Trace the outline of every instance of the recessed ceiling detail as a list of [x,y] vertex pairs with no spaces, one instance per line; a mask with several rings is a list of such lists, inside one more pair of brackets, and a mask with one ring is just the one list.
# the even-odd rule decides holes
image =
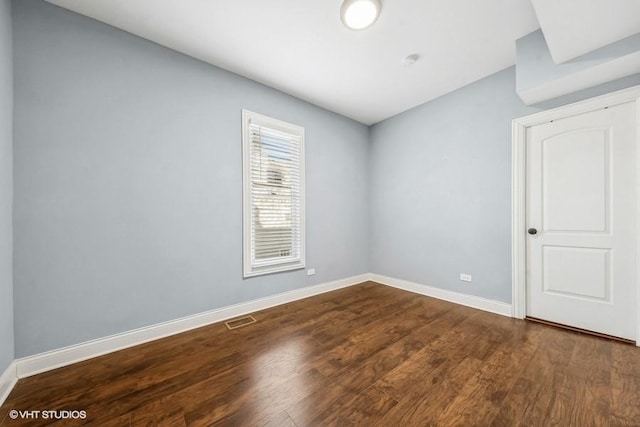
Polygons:
[[556,64],[562,63],[640,32],[640,0],[532,0],[533,5],[552,57]]

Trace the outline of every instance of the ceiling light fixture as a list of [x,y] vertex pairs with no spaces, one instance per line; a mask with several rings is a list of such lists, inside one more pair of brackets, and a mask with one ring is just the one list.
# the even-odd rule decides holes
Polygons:
[[361,30],[366,28],[373,24],[379,16],[381,8],[381,4],[379,0],[345,0],[342,5],[341,10],[341,18],[344,25],[353,30]]

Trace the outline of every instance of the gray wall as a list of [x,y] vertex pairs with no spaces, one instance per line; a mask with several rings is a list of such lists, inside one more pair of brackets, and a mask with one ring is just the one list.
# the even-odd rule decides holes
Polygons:
[[[369,268],[366,237],[368,128],[343,117],[105,25],[38,0],[22,0],[14,3],[15,81],[15,272],[16,357],[24,356],[256,298],[367,272]],[[317,275],[308,278],[302,270],[242,280],[241,112],[244,108],[306,127],[307,217],[307,266],[316,268]]]
[[13,288],[12,269],[12,196],[13,189],[12,163],[13,91],[13,65],[11,11],[11,0],[0,0],[0,376],[14,358]]
[[[371,129],[370,173],[371,177],[370,225],[371,241],[371,268],[374,273],[511,303],[511,120],[535,112],[635,85],[640,84],[639,74],[532,107],[525,106],[515,93],[515,68],[511,67],[447,95],[374,125]],[[459,273],[470,273],[474,280],[470,284],[459,280]]]
[[[640,83],[640,74],[534,107],[525,107],[516,95],[514,67],[369,128],[261,85],[39,0],[20,0],[13,5],[15,87],[14,124],[14,280],[16,357],[20,357],[211,309],[369,271],[498,300],[510,302],[510,121],[515,117]],[[318,274],[308,278],[302,270],[242,280],[240,111],[245,108],[305,126],[307,143],[307,260]],[[11,279],[1,281],[2,313],[0,344],[9,349],[0,364],[12,359]],[[1,181],[0,233],[11,235],[11,175]],[[11,105],[0,104],[2,147],[11,150]],[[3,35],[0,59],[10,77],[10,38]],[[10,266],[11,246],[4,246],[0,261]],[[473,274],[473,284],[458,282],[460,272]],[[8,4],[3,2],[0,17],[4,22]]]

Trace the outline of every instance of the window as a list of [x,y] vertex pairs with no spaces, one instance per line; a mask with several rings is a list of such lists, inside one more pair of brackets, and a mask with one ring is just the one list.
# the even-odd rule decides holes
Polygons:
[[244,277],[302,268],[305,266],[304,211],[304,128],[251,112],[243,110],[242,120],[243,144],[243,205]]

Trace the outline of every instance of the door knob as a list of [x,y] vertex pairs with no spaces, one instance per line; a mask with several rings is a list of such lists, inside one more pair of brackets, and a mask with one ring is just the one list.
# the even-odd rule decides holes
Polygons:
[[537,234],[537,229],[533,228],[529,228],[528,231],[528,232],[530,235],[534,235]]

